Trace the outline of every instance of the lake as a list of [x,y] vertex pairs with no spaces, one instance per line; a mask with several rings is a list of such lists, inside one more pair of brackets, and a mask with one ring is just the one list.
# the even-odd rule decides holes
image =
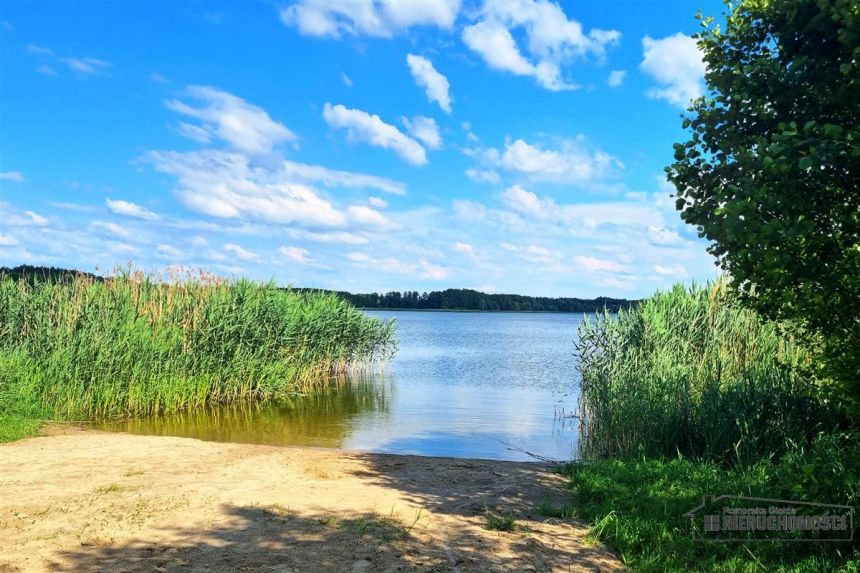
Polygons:
[[300,445],[377,452],[527,461],[543,458],[566,460],[576,456],[577,421],[569,415],[576,409],[576,373],[572,346],[583,314],[539,313],[470,313],[422,311],[368,311],[373,316],[396,319],[399,350],[394,360],[380,373],[353,376],[322,391],[261,405],[236,405],[205,409],[183,414],[102,424],[105,429],[155,435],[185,436],[206,440],[282,445]]

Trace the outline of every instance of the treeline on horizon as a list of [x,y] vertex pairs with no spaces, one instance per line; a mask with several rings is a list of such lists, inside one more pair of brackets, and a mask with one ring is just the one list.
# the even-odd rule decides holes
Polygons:
[[35,266],[27,265],[21,265],[14,267],[0,267],[0,275],[4,275],[17,280],[23,279],[28,281],[41,280],[50,280],[60,282],[68,281],[79,275],[91,279],[99,281],[103,280],[103,277],[83,271],[56,267]]
[[[420,293],[416,291],[392,291],[385,293],[351,293],[344,291],[328,291],[324,289],[296,288],[300,292],[322,291],[335,293],[359,308],[378,309],[451,310],[477,311],[562,312],[600,312],[604,310],[615,312],[635,305],[638,301],[634,300],[599,297],[593,299],[538,297],[510,294],[491,294],[469,289],[450,289]],[[64,281],[80,274],[99,281],[103,278],[91,273],[63,268],[23,265],[12,268],[0,267],[0,273],[17,279],[34,280],[55,280]]]
[[536,297],[511,294],[491,294],[469,289],[447,289],[442,291],[422,292],[414,291],[355,294],[343,291],[334,291],[339,295],[347,299],[354,305],[361,308],[392,309],[499,311],[556,312],[598,312],[606,309],[612,312],[631,307],[639,301],[604,297],[598,297],[594,299]]

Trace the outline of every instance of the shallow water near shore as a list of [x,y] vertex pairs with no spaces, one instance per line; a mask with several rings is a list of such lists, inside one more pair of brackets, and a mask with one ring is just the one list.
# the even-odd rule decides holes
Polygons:
[[184,414],[100,424],[103,429],[153,435],[190,437],[212,441],[324,447],[376,452],[526,461],[539,459],[568,460],[576,455],[577,421],[570,417],[576,406],[573,343],[582,314],[531,313],[478,313],[387,311],[368,311],[373,316],[396,319],[399,350],[393,362],[379,373],[352,376],[320,391],[262,405],[243,404],[204,409]]

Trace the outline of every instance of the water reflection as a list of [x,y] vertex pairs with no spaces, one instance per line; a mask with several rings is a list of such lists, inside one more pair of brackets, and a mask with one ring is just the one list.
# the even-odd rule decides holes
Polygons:
[[560,460],[573,458],[577,439],[575,420],[557,414],[569,414],[576,406],[572,344],[581,315],[417,312],[376,311],[371,314],[396,319],[400,351],[385,373],[349,377],[311,394],[264,405],[233,405],[176,415],[103,425],[107,429],[154,435],[184,436],[207,440],[280,445],[301,445],[381,452],[518,460],[545,458]]
[[262,404],[244,403],[210,407],[184,413],[123,421],[103,423],[100,428],[113,431],[123,431],[147,435],[180,436],[212,441],[279,445],[296,445],[339,448],[344,446],[344,440],[350,435],[353,421],[358,416],[368,416],[383,422],[388,416],[392,387],[383,380],[366,376],[335,379],[330,384],[313,393],[288,396],[278,401]]
[[367,416],[354,420],[353,432],[344,442],[345,448],[366,451],[492,459],[522,460],[527,461],[546,458],[558,460],[570,459],[576,444],[576,429],[572,418],[554,415],[571,398],[555,392],[527,387],[497,387],[489,391],[486,385],[440,385],[435,382],[403,379],[400,375],[388,374],[387,381],[398,390],[388,417],[385,421]]

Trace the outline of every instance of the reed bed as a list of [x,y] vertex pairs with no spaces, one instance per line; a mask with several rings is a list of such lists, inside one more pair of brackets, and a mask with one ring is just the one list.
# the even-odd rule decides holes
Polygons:
[[102,281],[81,275],[55,280],[17,280],[0,275],[0,411],[23,405],[58,418],[111,418],[174,412],[211,404],[220,404],[243,400],[262,400],[328,382],[332,375],[350,370],[371,368],[388,360],[396,349],[393,323],[371,318],[334,294],[292,291],[245,280],[226,281],[203,273],[180,272],[164,277],[126,270]]
[[615,314],[604,313],[582,323],[576,348],[581,387],[580,410],[582,428],[581,453],[586,458],[618,458],[676,456],[717,459],[728,462],[751,460],[780,454],[790,441],[803,442],[828,425],[829,410],[819,390],[806,373],[812,358],[804,348],[797,344],[784,326],[763,320],[755,313],[741,307],[725,279],[705,285],[677,286],[666,292],[660,292],[635,307]]

